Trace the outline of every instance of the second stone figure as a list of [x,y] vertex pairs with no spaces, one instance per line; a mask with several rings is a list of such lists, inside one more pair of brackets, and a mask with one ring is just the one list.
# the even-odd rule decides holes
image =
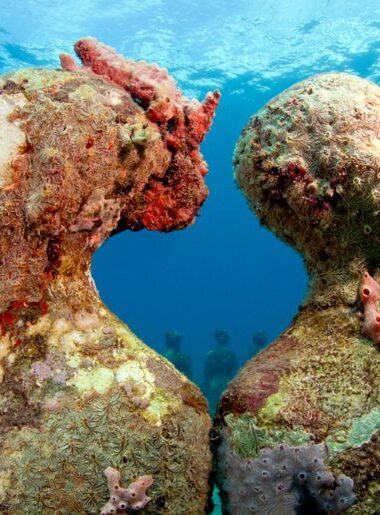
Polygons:
[[303,255],[310,278],[309,294],[293,323],[276,341],[246,364],[220,400],[215,426],[217,478],[223,497],[224,512],[234,514],[337,514],[345,511],[353,515],[374,515],[380,507],[380,319],[377,303],[380,297],[380,288],[374,279],[380,278],[380,88],[371,82],[345,74],[327,74],[314,77],[294,86],[272,100],[250,120],[237,145],[235,155],[236,179],[262,223]]

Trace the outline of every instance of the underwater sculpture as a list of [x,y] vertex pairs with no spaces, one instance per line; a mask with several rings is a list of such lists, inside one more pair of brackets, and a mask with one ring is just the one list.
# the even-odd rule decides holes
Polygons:
[[262,223],[303,255],[311,279],[308,295],[292,324],[277,340],[246,364],[225,391],[219,403],[215,429],[216,472],[225,512],[235,514],[260,513],[302,514],[323,513],[332,514],[344,512],[354,515],[374,515],[380,509],[380,361],[377,305],[380,289],[376,282],[380,279],[380,88],[373,83],[348,74],[325,74],[310,78],[290,88],[272,100],[250,119],[236,147],[234,161],[237,181]]
[[[207,169],[198,148],[212,121],[220,94],[209,94],[203,104],[183,96],[168,73],[154,65],[130,62],[95,40],[87,37],[74,46],[85,66],[81,69],[69,56],[62,56],[63,70],[26,69],[0,77],[0,513],[5,514],[84,514],[105,512],[144,509],[144,513],[204,513],[208,502],[210,462],[208,406],[198,388],[142,342],[102,304],[90,275],[91,254],[111,234],[124,229],[149,229],[167,231],[182,228],[192,223],[208,192],[203,180]],[[134,504],[130,499],[138,493],[140,501]]]

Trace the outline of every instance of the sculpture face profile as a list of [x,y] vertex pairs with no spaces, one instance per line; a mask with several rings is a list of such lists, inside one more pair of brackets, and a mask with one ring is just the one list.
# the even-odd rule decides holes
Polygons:
[[[86,37],[75,45],[84,66],[79,68],[68,55],[61,58],[64,70],[23,70],[0,77],[0,497],[1,513],[95,513],[142,508],[148,513],[202,512],[207,504],[210,461],[208,442],[209,421],[206,403],[197,388],[140,341],[101,303],[90,275],[90,259],[96,248],[110,235],[123,229],[172,231],[192,223],[208,192],[203,180],[207,169],[198,148],[210,125],[220,95],[210,93],[203,104],[183,97],[166,71],[148,63],[128,61],[95,40]],[[131,496],[138,491],[140,501],[129,505]]]
[[310,78],[290,88],[272,100],[251,118],[236,147],[234,162],[237,181],[262,223],[303,254],[311,282],[307,298],[292,325],[273,343],[245,365],[220,400],[215,429],[220,438],[216,452],[218,481],[223,496],[226,513],[266,513],[342,513],[372,515],[380,508],[380,465],[380,355],[378,345],[378,309],[380,269],[379,237],[380,227],[380,88],[371,82],[346,74],[326,74]]

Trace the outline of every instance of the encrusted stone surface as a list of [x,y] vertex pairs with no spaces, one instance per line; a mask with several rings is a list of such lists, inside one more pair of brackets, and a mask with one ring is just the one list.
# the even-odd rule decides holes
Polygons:
[[[0,513],[5,514],[80,514],[99,513],[109,497],[104,471],[109,467],[119,470],[124,485],[150,475],[154,480],[143,513],[205,513],[209,493],[208,480],[211,464],[209,437],[210,424],[206,403],[199,390],[167,362],[146,346],[102,304],[89,273],[92,253],[110,234],[125,229],[158,229],[166,231],[185,227],[192,223],[207,193],[203,178],[206,168],[198,147],[211,122],[213,108],[194,102],[204,123],[191,130],[198,138],[186,137],[187,125],[183,123],[179,147],[169,145],[162,128],[146,114],[148,107],[132,96],[126,82],[122,86],[89,71],[31,70],[18,71],[3,77],[0,88],[0,333]],[[112,55],[111,49],[91,40],[101,54]],[[151,79],[151,91],[161,91],[160,83]],[[159,77],[168,75],[151,65]]]
[[[366,270],[377,282],[380,276],[379,234],[380,230],[380,87],[365,80],[346,74],[327,74],[311,78],[294,86],[271,101],[252,118],[243,132],[235,151],[236,179],[262,222],[303,254],[311,281],[309,292],[303,306],[290,327],[273,343],[244,366],[221,398],[215,426],[216,447],[226,440],[243,462],[255,458],[260,450],[284,443],[295,446],[323,442],[327,448],[326,463],[335,475],[345,474],[353,479],[357,501],[346,513],[358,515],[372,515],[380,509],[379,486],[380,461],[372,458],[380,430],[380,353],[377,343],[362,335],[366,328],[360,287]],[[312,508],[299,506],[297,513],[311,513]],[[217,466],[219,484],[223,487],[221,468]]]

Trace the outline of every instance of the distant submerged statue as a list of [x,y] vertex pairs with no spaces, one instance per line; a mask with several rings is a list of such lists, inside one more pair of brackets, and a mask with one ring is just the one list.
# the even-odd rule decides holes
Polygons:
[[234,377],[238,369],[238,363],[234,351],[230,349],[230,336],[228,332],[221,329],[214,331],[215,347],[207,353],[204,366],[203,389],[210,406],[211,413],[214,413],[218,400],[220,396],[230,380]]
[[292,87],[272,100],[250,120],[237,145],[235,155],[236,179],[262,223],[303,255],[310,277],[309,294],[292,325],[272,344],[246,364],[220,400],[215,428],[218,484],[221,489],[225,514],[333,514],[345,512],[351,515],[374,515],[380,508],[380,312],[378,303],[380,296],[380,219],[380,88],[371,82],[346,74],[326,74],[313,77]]
[[252,335],[251,342],[247,346],[248,354],[249,358],[255,355],[262,350],[267,345],[267,341],[268,341],[266,332],[263,330],[256,330]]
[[181,348],[182,334],[178,331],[168,331],[165,336],[165,341],[166,349],[163,354],[167,359],[173,363],[175,367],[189,378],[191,378],[192,374],[191,360],[189,355],[184,352]]
[[110,234],[125,229],[170,231],[191,225],[208,192],[203,179],[208,170],[198,148],[212,121],[220,94],[209,94],[203,104],[183,96],[168,73],[154,65],[126,60],[92,38],[85,38],[74,46],[85,67],[78,67],[70,56],[62,56],[63,71],[26,69],[0,77],[0,514],[65,514],[124,513],[144,509],[144,513],[204,513],[208,500],[208,480],[211,464],[209,445],[210,422],[206,402],[198,389],[139,339],[101,303],[90,274],[91,255]]

